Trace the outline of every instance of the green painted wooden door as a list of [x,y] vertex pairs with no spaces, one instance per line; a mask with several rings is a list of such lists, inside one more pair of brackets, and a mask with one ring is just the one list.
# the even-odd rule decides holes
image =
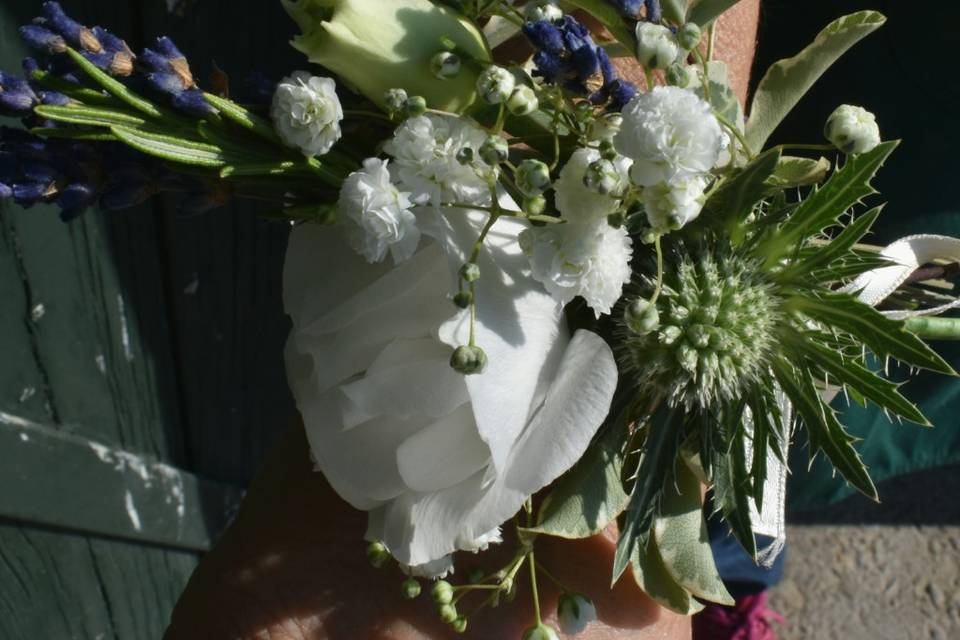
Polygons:
[[[0,205],[0,639],[152,639],[160,636],[173,605],[202,552],[223,527],[267,447],[287,425],[292,411],[280,357],[288,325],[281,308],[280,275],[287,230],[283,225],[257,220],[247,208],[233,207],[195,218],[178,217],[171,203],[159,202],[135,211],[109,215],[94,211],[65,226],[52,208]],[[277,77],[303,63],[286,44],[293,30],[277,0],[257,3],[198,0],[172,14],[165,0],[63,0],[66,10],[84,23],[108,26],[138,49],[158,35],[170,35],[189,56],[197,77],[206,78],[214,62],[238,78],[254,68]],[[0,0],[0,68],[17,71],[24,52],[15,29],[39,12],[40,0]]]

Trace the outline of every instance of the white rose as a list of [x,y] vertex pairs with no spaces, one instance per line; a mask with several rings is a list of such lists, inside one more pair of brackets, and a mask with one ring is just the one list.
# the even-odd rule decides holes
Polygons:
[[565,304],[580,295],[598,316],[609,313],[622,294],[623,287],[631,278],[632,241],[626,229],[611,227],[605,218],[530,228],[522,233],[521,243],[530,260],[532,275],[559,301]]
[[881,143],[880,131],[874,114],[858,106],[846,105],[841,105],[828,118],[825,128],[825,136],[832,144],[845,153],[865,153],[873,149]]
[[363,170],[352,173],[344,180],[338,202],[338,211],[340,218],[348,227],[348,238],[352,247],[370,262],[378,262],[384,259],[386,252],[390,249],[395,265],[410,258],[419,244],[420,235],[415,216],[409,209],[413,206],[408,193],[401,192],[392,184],[386,161],[375,158],[365,160]]
[[[571,221],[591,220],[600,217],[605,217],[617,210],[620,204],[615,198],[598,193],[584,184],[584,177],[590,164],[601,158],[600,152],[592,148],[582,148],[575,151],[561,170],[558,178],[554,184],[555,200],[557,208],[564,218]],[[628,172],[632,161],[621,156],[612,162],[622,177],[625,184],[628,180]]]
[[281,81],[273,97],[271,115],[276,131],[286,145],[299,149],[308,156],[325,154],[341,137],[340,122],[343,118],[343,111],[337,95],[335,82],[330,78],[311,76],[308,72],[298,71]]
[[[564,324],[561,307],[523,271],[526,261],[515,241],[522,222],[502,217],[493,227],[478,261],[483,277],[477,281],[477,342],[490,357],[484,374],[464,376],[451,371],[448,360],[454,345],[463,344],[469,332],[468,310],[453,312],[446,294],[455,287],[456,274],[488,215],[483,211],[441,211],[425,228],[435,237],[409,260],[392,269],[364,263],[346,248],[335,229],[303,224],[292,232],[284,275],[284,302],[294,326],[287,348],[288,375],[319,470],[345,500],[369,513],[368,539],[382,541],[398,561],[420,573],[442,573],[450,568],[449,555],[458,550],[475,550],[498,539],[497,528],[517,512],[528,497],[557,478],[582,456],[609,408],[617,381],[617,368],[609,346],[597,335],[582,331],[570,338]],[[339,278],[317,278],[316,273],[338,273]]]
[[678,181],[672,185],[662,184],[644,188],[642,198],[648,221],[652,228],[659,231],[675,230],[681,228],[699,216],[704,204],[707,179],[699,176]]
[[[468,146],[476,152],[487,138],[487,134],[473,123],[463,118],[433,114],[418,117],[409,119],[397,128],[392,139],[385,144],[384,150],[395,159],[392,168],[396,180],[401,188],[412,193],[412,197],[417,203],[430,202],[435,204],[456,202],[477,205],[489,204],[491,192],[486,181],[473,166],[461,164],[457,158],[458,151]],[[490,170],[477,156],[473,163],[479,167],[481,172]]]
[[709,105],[692,91],[676,87],[658,87],[649,92],[640,93],[624,107],[622,128],[614,138],[615,147],[623,155],[632,159],[631,177],[637,185],[646,186],[683,180],[707,172],[716,165],[721,150],[722,130]]

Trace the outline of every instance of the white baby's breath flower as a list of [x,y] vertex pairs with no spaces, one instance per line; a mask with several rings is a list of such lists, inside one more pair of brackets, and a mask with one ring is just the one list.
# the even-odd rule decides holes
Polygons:
[[343,183],[338,203],[338,210],[341,218],[348,228],[347,238],[353,248],[371,263],[382,261],[389,249],[396,265],[410,258],[418,246],[421,234],[417,226],[416,218],[410,210],[412,204],[408,193],[401,192],[392,184],[386,161],[370,157],[364,163],[364,168],[349,175]]
[[873,149],[881,143],[880,131],[874,114],[858,106],[846,105],[841,105],[830,116],[827,121],[824,132],[827,139],[840,150],[846,153],[865,153]]
[[587,137],[588,141],[593,142],[599,142],[605,140],[612,140],[619,131],[622,125],[623,119],[621,113],[611,113],[596,117],[588,126]]
[[644,188],[642,198],[649,224],[657,231],[677,230],[698,217],[704,204],[704,192],[707,182],[705,177],[698,176],[676,181],[673,185],[664,183]]
[[635,31],[637,39],[637,58],[641,64],[650,69],[664,69],[671,65],[677,58],[680,52],[680,47],[678,41],[669,28],[655,23],[640,21],[637,25]]
[[540,282],[555,299],[565,304],[580,295],[598,316],[607,314],[620,297],[624,286],[631,278],[632,241],[626,229],[611,227],[605,218],[531,228],[524,231],[520,238],[521,246],[529,258],[533,277]]
[[479,157],[472,164],[462,164],[457,157],[460,151],[468,147],[477,152],[487,138],[487,134],[474,124],[463,118],[433,114],[426,115],[409,119],[397,128],[393,138],[385,144],[384,150],[394,158],[392,169],[395,178],[401,188],[412,193],[413,200],[419,203],[429,202],[435,204],[456,202],[477,205],[487,204],[490,200],[490,192],[488,184],[480,174],[491,169]]
[[720,154],[722,134],[721,128],[709,105],[692,91],[675,87],[656,87],[652,91],[640,93],[630,101],[623,111],[623,125],[614,139],[617,151],[633,160],[631,175],[634,182],[641,186],[652,186],[663,182],[672,183],[705,173],[715,166]]
[[[564,218],[572,222],[576,221],[591,220],[606,216],[612,213],[619,207],[619,203],[615,198],[597,192],[585,185],[584,178],[590,165],[601,158],[600,152],[592,148],[582,148],[575,151],[560,172],[554,186],[556,206]],[[629,181],[628,174],[631,163],[630,159],[620,156],[612,162],[625,184]]]
[[337,95],[335,82],[330,78],[315,76],[303,71],[297,71],[280,82],[274,94],[271,109],[271,115],[276,131],[286,145],[299,149],[307,156],[326,154],[341,136],[340,122],[343,118],[343,111]]

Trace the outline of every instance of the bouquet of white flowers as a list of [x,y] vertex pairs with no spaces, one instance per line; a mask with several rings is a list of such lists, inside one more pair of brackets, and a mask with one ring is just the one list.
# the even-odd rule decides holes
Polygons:
[[[883,249],[862,244],[882,207],[860,211],[873,177],[898,142],[884,142],[871,112],[843,104],[828,118],[824,144],[765,145],[773,131],[830,63],[885,21],[878,12],[864,11],[831,22],[799,55],[773,65],[760,82],[748,112],[734,96],[723,63],[713,58],[714,21],[737,0],[573,0],[566,2],[491,0],[282,0],[302,32],[292,42],[319,70],[294,72],[267,90],[268,102],[243,104],[198,87],[186,58],[168,37],[138,55],[108,30],[77,24],[53,1],[20,33],[38,56],[25,62],[25,80],[0,72],[0,111],[23,118],[29,131],[4,129],[0,135],[0,195],[20,203],[56,202],[67,221],[95,203],[108,210],[131,206],[159,193],[181,192],[185,212],[200,212],[244,196],[269,204],[265,215],[293,223],[284,278],[284,302],[294,324],[287,351],[288,374],[319,470],[346,501],[369,514],[368,555],[376,567],[394,559],[403,570],[402,595],[416,598],[426,577],[441,619],[464,631],[463,599],[481,597],[480,608],[510,601],[522,576],[530,576],[536,622],[524,638],[556,638],[540,616],[536,580],[551,573],[534,559],[538,536],[585,538],[619,523],[613,582],[628,568],[645,593],[675,612],[694,613],[707,601],[731,603],[704,537],[703,486],[744,548],[760,562],[770,562],[782,546],[787,451],[797,427],[806,429],[812,456],[822,452],[851,484],[873,498],[877,493],[848,433],[828,403],[836,391],[917,424],[928,421],[879,370],[885,360],[955,375],[922,338],[957,333],[955,325],[926,317],[959,305],[925,286],[922,264],[960,257],[960,240],[914,235]],[[452,584],[456,552],[479,552],[506,539],[516,548],[510,562]],[[589,597],[566,591],[557,618],[568,634],[581,630],[594,614]],[[495,46],[523,33],[531,48],[524,63],[500,65]],[[614,57],[633,57],[647,74],[642,88],[617,75]],[[593,33],[571,12],[587,12],[605,27]],[[774,536],[774,545],[758,549],[757,533]]]

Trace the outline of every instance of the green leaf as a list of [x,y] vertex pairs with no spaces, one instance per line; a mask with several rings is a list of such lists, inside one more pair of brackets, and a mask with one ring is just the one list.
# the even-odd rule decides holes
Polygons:
[[632,52],[636,47],[635,37],[631,28],[627,26],[626,21],[608,0],[568,0],[566,3],[584,10],[595,18],[608,29],[617,41],[624,45]]
[[483,33],[491,50],[510,40],[520,32],[521,27],[512,21],[497,15],[492,15],[483,29]]
[[734,438],[729,451],[713,451],[713,494],[715,507],[720,512],[733,533],[744,549],[751,557],[756,558],[757,553],[756,540],[753,533],[750,511],[749,498],[751,494],[748,474],[746,466],[742,432],[739,437]]
[[686,22],[687,6],[687,0],[661,0],[661,5],[663,16],[677,25],[682,25]]
[[747,140],[753,149],[761,149],[772,133],[820,76],[844,53],[860,40],[884,24],[886,18],[877,11],[862,11],[841,18],[831,23],[819,33],[814,42],[794,57],[779,61],[771,66],[760,82],[754,96],[746,129]]
[[846,432],[830,408],[824,404],[808,371],[803,369],[796,369],[781,357],[773,361],[772,366],[776,378],[784,392],[790,400],[807,430],[811,448],[811,456],[822,449],[831,462],[847,481],[863,493],[874,500],[878,497],[876,489],[859,455],[853,445],[855,439]]
[[824,185],[806,198],[785,222],[764,244],[763,248],[768,266],[776,262],[790,249],[835,223],[843,213],[863,198],[876,192],[869,183],[887,158],[898,145],[898,141],[884,142],[870,152],[848,157],[846,164],[834,173]]
[[655,536],[649,536],[637,545],[630,561],[634,577],[638,585],[649,597],[667,609],[682,615],[692,615],[702,610],[705,606],[699,602],[673,578],[667,569],[656,543]]
[[56,121],[82,125],[106,127],[117,125],[132,128],[139,128],[146,125],[147,121],[138,115],[127,111],[81,105],[67,105],[63,106],[47,105],[36,106],[34,112],[41,117]]
[[703,218],[719,226],[723,225],[730,230],[744,221],[753,210],[754,206],[769,192],[766,182],[775,169],[780,157],[780,150],[775,148],[763,153],[748,164],[733,177],[723,183],[703,206],[708,215]]
[[722,14],[739,2],[739,0],[700,0],[688,11],[687,21],[692,22],[702,27],[706,27]]
[[101,142],[116,141],[116,137],[111,133],[107,132],[61,128],[37,127],[29,130],[31,134],[43,137],[68,139],[93,142]]
[[282,144],[271,122],[230,100],[208,93],[203,93],[206,100],[219,111],[222,116],[240,126],[253,132],[272,143]]
[[683,427],[682,411],[671,409],[664,419],[652,420],[649,425],[646,440],[628,505],[623,521],[614,560],[612,581],[614,585],[634,555],[638,538],[645,536],[649,533],[663,489],[664,483],[677,461]]
[[164,116],[163,112],[149,101],[142,98],[131,91],[124,85],[97,67],[74,49],[68,47],[66,52],[73,62],[93,80],[109,93],[138,111],[155,118],[160,118]]
[[821,157],[817,160],[807,158],[791,156],[783,156],[780,160],[775,170],[768,180],[768,185],[775,188],[782,189],[813,185],[822,182],[831,168],[831,163],[826,157]]
[[172,136],[144,132],[114,125],[110,130],[119,140],[143,153],[177,163],[216,168],[224,166],[227,162],[223,152],[219,147]]
[[704,90],[703,81],[703,67],[698,64],[688,66],[687,70],[690,75],[690,82],[687,87],[703,99],[708,101],[715,111],[728,122],[742,130],[744,123],[744,117],[743,108],[729,81],[729,74],[727,65],[721,61],[714,60],[706,63],[707,71],[707,78],[709,78],[709,92]]
[[659,516],[654,524],[654,537],[666,570],[679,585],[695,596],[722,604],[733,605],[734,601],[725,587],[715,564],[705,522],[699,481],[686,465],[676,465],[673,481],[665,489]]
[[88,105],[116,106],[118,101],[112,96],[61,78],[48,71],[36,70],[31,73],[33,79],[42,86],[47,89],[61,93],[75,100]]
[[818,283],[829,283],[841,281],[856,277],[865,272],[895,264],[890,259],[875,252],[865,251],[853,251],[826,267],[817,270],[810,275],[811,280]]
[[530,529],[535,532],[558,537],[573,539],[590,537],[602,531],[623,512],[630,498],[623,489],[622,474],[624,457],[622,440],[625,433],[627,412],[625,410],[601,438],[590,447],[584,456],[569,473],[565,474],[551,491],[540,508],[537,526]]
[[789,304],[812,319],[851,334],[859,339],[880,357],[890,356],[906,364],[949,375],[956,375],[951,366],[918,337],[905,329],[903,322],[887,318],[870,306],[857,300],[851,295],[822,290],[791,298]]
[[922,426],[932,426],[919,409],[898,392],[898,385],[873,373],[853,359],[844,359],[841,353],[809,338],[802,338],[795,334],[786,338],[795,350],[831,377],[831,384],[840,384],[848,386],[877,405]]
[[786,282],[794,278],[808,276],[816,270],[829,265],[846,256],[851,249],[868,233],[883,209],[882,205],[868,211],[846,226],[837,237],[808,255],[796,261],[781,273],[776,276],[778,280]]

